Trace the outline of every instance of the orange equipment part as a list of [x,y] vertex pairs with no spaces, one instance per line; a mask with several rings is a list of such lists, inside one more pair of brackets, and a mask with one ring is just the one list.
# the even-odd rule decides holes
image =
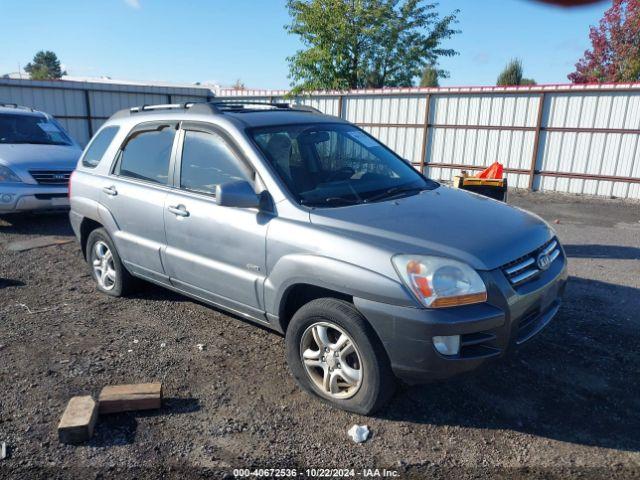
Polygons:
[[503,165],[498,162],[494,162],[494,163],[481,172],[476,176],[477,178],[494,179],[503,179]]

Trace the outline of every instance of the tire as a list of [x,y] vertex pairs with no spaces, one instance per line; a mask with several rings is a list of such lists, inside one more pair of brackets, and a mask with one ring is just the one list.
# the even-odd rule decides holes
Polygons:
[[[383,406],[392,396],[395,390],[396,382],[386,353],[380,341],[365,319],[351,303],[333,298],[320,298],[307,303],[296,312],[287,328],[286,337],[287,360],[292,373],[297,382],[304,390],[330,404],[347,411],[365,415],[369,415]],[[341,343],[347,347],[338,347]],[[324,349],[321,345],[330,345]],[[348,343],[354,344],[352,349]]]
[[[131,292],[134,286],[135,280],[123,265],[113,242],[104,228],[99,228],[92,231],[88,237],[86,250],[87,254],[87,261],[91,269],[91,273],[99,291],[111,296],[118,297],[125,295]],[[101,278],[100,272],[104,270],[105,267],[113,273],[105,277],[107,278]],[[100,265],[100,270],[95,262],[100,261],[109,257],[107,253],[110,252],[110,258]]]

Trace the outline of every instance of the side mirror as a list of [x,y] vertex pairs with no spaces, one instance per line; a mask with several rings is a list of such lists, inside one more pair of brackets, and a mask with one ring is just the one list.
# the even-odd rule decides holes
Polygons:
[[218,205],[222,206],[244,208],[259,208],[260,204],[260,197],[255,192],[250,183],[246,181],[234,181],[217,185],[216,188],[215,200]]

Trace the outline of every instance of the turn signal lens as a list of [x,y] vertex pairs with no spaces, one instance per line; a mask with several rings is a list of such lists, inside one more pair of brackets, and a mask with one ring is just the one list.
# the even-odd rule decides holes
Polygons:
[[476,271],[468,265],[458,261],[440,257],[426,256],[398,255],[393,257],[392,262],[401,279],[421,303],[430,308],[443,308],[484,302],[487,298],[486,289],[484,283]]

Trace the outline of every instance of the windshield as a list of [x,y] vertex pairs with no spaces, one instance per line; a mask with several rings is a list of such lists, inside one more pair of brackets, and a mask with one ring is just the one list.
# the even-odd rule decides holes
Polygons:
[[256,143],[299,202],[304,205],[329,207],[383,200],[417,193],[422,190],[436,188],[438,184],[421,176],[416,170],[371,136],[354,126],[342,124],[303,124],[252,129],[251,133]]
[[59,145],[72,145],[72,142],[59,125],[51,121],[47,117],[36,115],[26,115],[0,114],[0,143],[7,144],[36,144]]

